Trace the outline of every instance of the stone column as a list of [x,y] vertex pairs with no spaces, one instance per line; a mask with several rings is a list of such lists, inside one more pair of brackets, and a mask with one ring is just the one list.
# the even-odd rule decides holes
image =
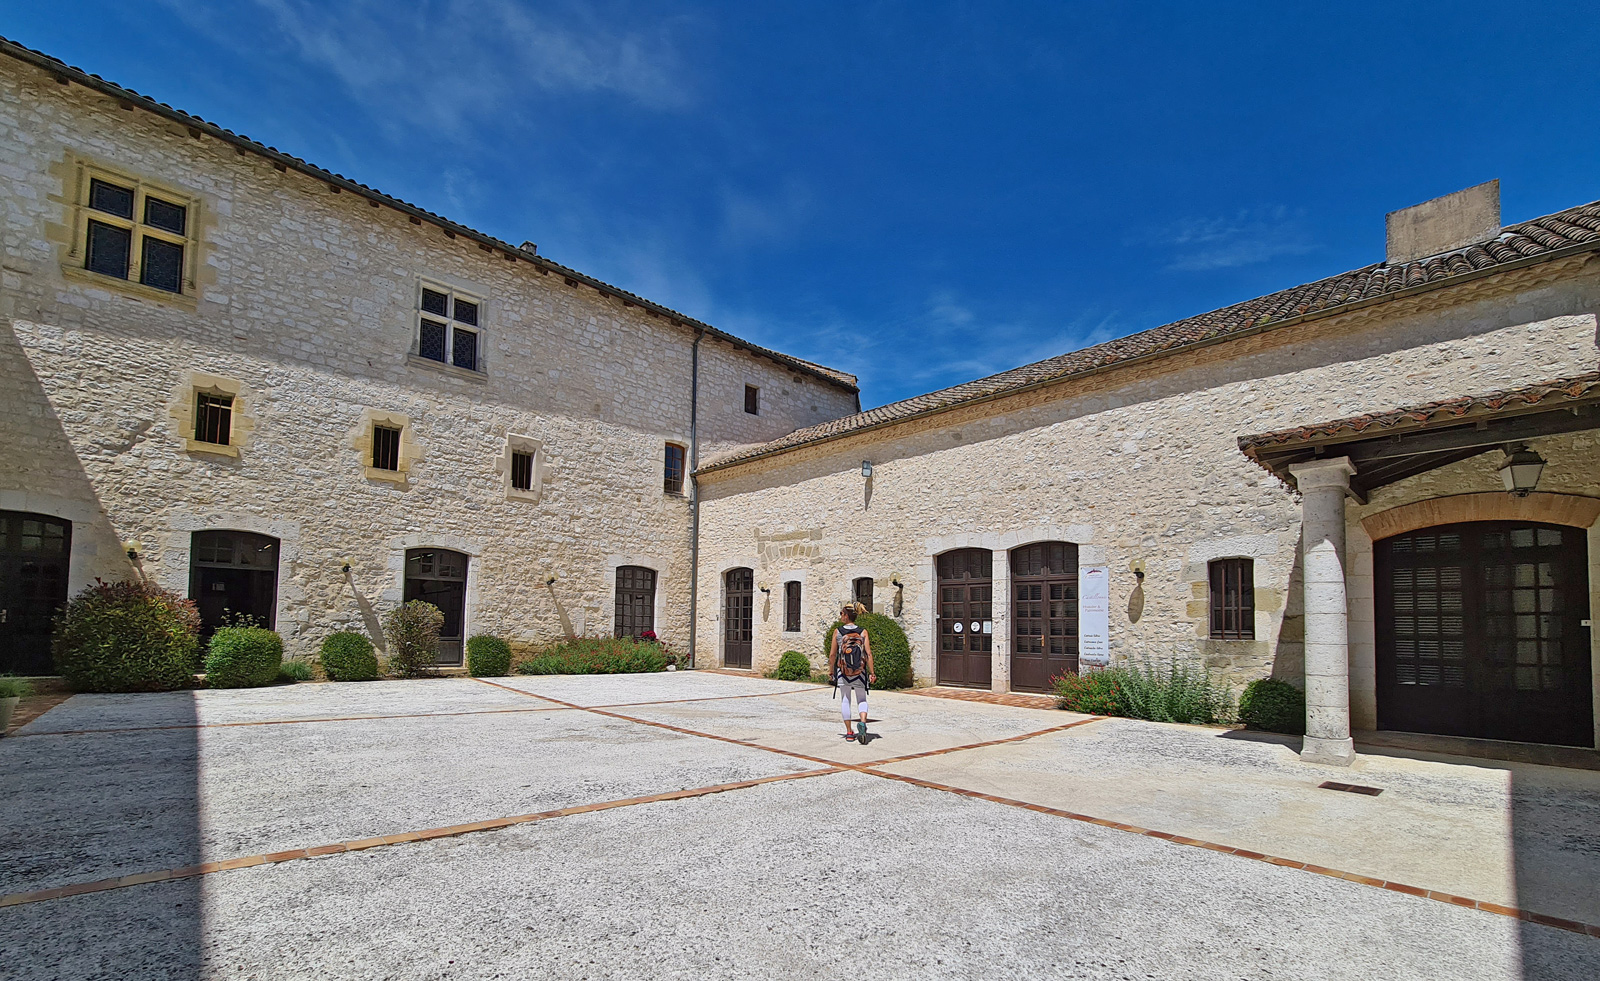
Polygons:
[[1010,611],[1011,601],[1009,571],[1009,551],[995,548],[992,553],[992,616],[993,630],[991,644],[991,691],[998,693],[1011,692],[1010,665],[1009,653],[1011,644],[1010,623]]
[[1304,761],[1338,765],[1350,765],[1354,757],[1349,708],[1348,621],[1345,568],[1345,497],[1355,468],[1346,456],[1292,465],[1290,470],[1302,495],[1302,563],[1304,598],[1304,648],[1307,730],[1301,755]]

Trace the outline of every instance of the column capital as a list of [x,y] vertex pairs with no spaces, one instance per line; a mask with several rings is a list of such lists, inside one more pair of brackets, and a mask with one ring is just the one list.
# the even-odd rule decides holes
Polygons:
[[1350,476],[1356,473],[1357,469],[1347,456],[1318,459],[1289,465],[1288,469],[1295,478],[1296,485],[1300,491],[1327,488],[1348,489]]

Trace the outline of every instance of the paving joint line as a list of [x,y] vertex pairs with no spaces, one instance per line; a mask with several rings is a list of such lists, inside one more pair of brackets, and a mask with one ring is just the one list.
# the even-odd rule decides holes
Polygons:
[[252,855],[182,867],[142,873],[0,896],[0,908],[24,905],[154,883],[192,878],[237,869],[309,859],[394,845],[436,840],[533,823],[558,818],[646,804],[691,799],[773,783],[831,775],[843,771],[836,766],[822,769],[775,775],[747,780],[561,808],[538,812],[263,854]]
[[183,730],[214,728],[308,724],[312,723],[434,718],[497,714],[525,714],[547,711],[569,710],[574,707],[552,707],[548,708],[481,710],[446,712],[292,719],[283,719],[125,727],[24,733],[14,733],[5,738],[29,738]]

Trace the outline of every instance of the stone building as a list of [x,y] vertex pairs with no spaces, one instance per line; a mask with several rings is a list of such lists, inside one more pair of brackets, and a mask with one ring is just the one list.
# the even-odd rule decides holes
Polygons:
[[404,598],[427,597],[446,611],[444,661],[459,662],[461,639],[480,630],[522,640],[652,629],[681,650],[690,647],[692,492],[688,472],[701,454],[770,439],[860,408],[854,377],[761,348],[505,242],[486,236],[7,42],[0,46],[0,170],[4,183],[0,358],[0,669],[43,670],[51,611],[87,583],[142,574],[196,599],[209,625],[230,609],[277,627],[293,654],[309,655],[328,632],[349,626],[378,635],[376,617]]
[[1494,183],[1391,214],[1384,262],[864,413],[851,375],[760,348],[511,244],[499,241],[16,46],[0,42],[0,173],[5,180],[0,439],[0,650],[20,664],[59,599],[93,579],[143,574],[196,598],[210,622],[225,608],[257,613],[303,655],[334,628],[365,627],[401,599],[423,596],[450,610],[452,640],[483,630],[522,640],[653,629],[705,665],[765,670],[790,648],[820,658],[820,634],[846,600],[898,617],[911,641],[918,683],[1041,692],[1054,676],[1113,661],[1199,663],[1237,683],[1272,675],[1307,689],[1309,759],[1348,761],[1352,729],[1388,729],[1594,747],[1600,708],[1600,649],[1588,624],[1600,578],[1600,334],[1600,203],[1502,227]]

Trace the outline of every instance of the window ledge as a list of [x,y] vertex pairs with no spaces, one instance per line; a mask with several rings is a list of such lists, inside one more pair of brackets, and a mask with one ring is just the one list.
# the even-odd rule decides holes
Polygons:
[[541,499],[542,495],[539,491],[533,490],[507,489],[506,494],[507,500],[523,501],[533,503],[538,503]]
[[481,384],[487,384],[487,376],[485,372],[478,370],[471,370],[440,362],[414,354],[408,354],[406,359],[409,366],[424,368],[463,380]]
[[173,293],[145,285],[136,281],[98,273],[74,264],[64,263],[60,267],[65,279],[123,294],[133,299],[148,300],[194,312],[198,307],[198,298],[192,291],[194,286],[185,280],[183,286],[192,292]]
[[394,471],[368,466],[364,468],[367,479],[381,481],[403,486],[409,484],[408,475],[405,471]]
[[237,446],[229,444],[216,444],[188,438],[185,442],[186,452],[207,454],[233,458],[238,458],[240,454]]

